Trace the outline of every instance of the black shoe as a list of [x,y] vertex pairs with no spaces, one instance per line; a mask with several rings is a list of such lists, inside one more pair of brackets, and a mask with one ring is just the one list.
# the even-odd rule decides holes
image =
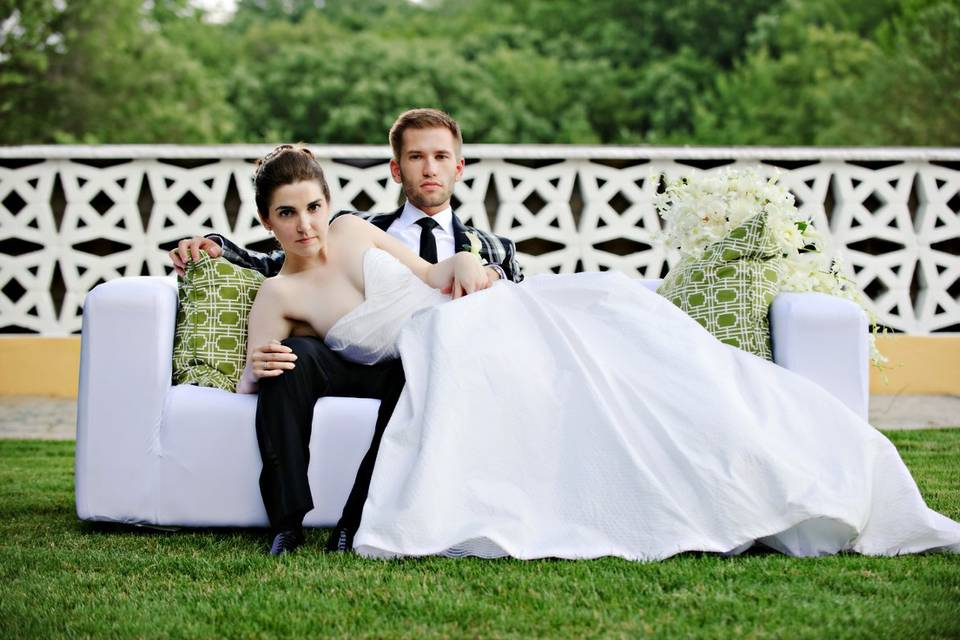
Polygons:
[[326,544],[326,551],[331,552],[348,552],[353,550],[353,544],[354,532],[344,527],[336,527],[331,532]]
[[286,530],[277,533],[270,548],[269,555],[274,556],[279,556],[296,551],[304,542],[304,538],[302,530]]

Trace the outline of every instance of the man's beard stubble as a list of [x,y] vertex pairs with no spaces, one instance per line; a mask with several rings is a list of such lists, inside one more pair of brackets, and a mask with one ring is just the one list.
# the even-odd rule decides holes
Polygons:
[[411,204],[420,209],[436,207],[448,201],[452,195],[452,189],[447,189],[431,194],[425,194],[419,190],[419,185],[414,182],[409,180],[401,174],[402,185],[405,197]]

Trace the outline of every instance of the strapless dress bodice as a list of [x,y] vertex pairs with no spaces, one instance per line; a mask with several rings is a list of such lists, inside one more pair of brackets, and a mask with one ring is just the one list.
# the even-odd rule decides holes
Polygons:
[[364,302],[339,319],[327,333],[324,339],[329,348],[349,360],[365,364],[371,364],[384,360],[398,357],[397,342],[402,327],[416,312],[449,300],[450,296],[426,284],[407,267],[386,251],[372,247],[363,256]]

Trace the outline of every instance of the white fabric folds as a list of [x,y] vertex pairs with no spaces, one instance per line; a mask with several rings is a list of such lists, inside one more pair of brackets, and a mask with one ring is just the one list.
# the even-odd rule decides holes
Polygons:
[[378,557],[428,554],[579,558],[608,556],[651,561],[689,550],[738,553],[758,541],[790,555],[807,556],[850,550],[869,555],[893,555],[935,549],[960,550],[960,525],[928,508],[892,443],[819,386],[774,364],[720,343],[669,302],[624,276],[610,273],[535,277],[520,285],[505,283],[455,302],[438,305],[423,283],[388,254],[372,249],[365,258],[366,302],[328,335],[328,342],[360,361],[391,350],[398,309],[410,317],[397,339],[408,383],[385,434],[355,546],[360,554]]

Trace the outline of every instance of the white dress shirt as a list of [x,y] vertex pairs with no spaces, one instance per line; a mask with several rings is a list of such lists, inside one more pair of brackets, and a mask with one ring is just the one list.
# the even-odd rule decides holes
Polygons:
[[438,262],[453,256],[455,252],[452,220],[453,216],[452,208],[448,207],[435,215],[429,216],[407,201],[401,214],[390,226],[386,231],[399,239],[414,252],[419,254],[420,235],[424,230],[415,222],[425,217],[430,217],[440,225],[432,231],[436,241]]

